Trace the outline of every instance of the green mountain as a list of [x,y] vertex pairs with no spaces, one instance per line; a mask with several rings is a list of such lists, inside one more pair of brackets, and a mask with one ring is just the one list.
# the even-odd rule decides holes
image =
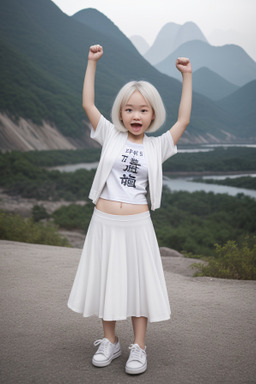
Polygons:
[[97,31],[109,39],[111,39],[112,43],[117,43],[118,45],[123,44],[125,45],[125,49],[129,51],[134,55],[134,48],[130,41],[119,29],[116,25],[103,14],[96,10],[97,9],[88,8],[75,13],[72,17],[72,19],[80,22],[90,28]]
[[[72,17],[65,15],[49,0],[0,0],[0,26],[1,40],[0,83],[1,87],[0,110],[16,117],[20,116],[28,118],[38,123],[43,120],[53,123],[64,135],[76,140],[83,137],[88,130],[85,124],[86,118],[81,106],[81,96],[83,80],[89,46],[95,43],[103,44],[104,50],[104,55],[97,68],[96,87],[96,103],[103,114],[108,117],[115,96],[122,85],[128,81],[139,79],[150,81],[156,86],[163,98],[167,111],[167,121],[163,130],[168,128],[176,121],[181,91],[181,82],[159,72],[142,57],[130,41],[109,19],[96,10],[88,9],[80,12]],[[225,141],[227,137],[237,139],[232,136],[234,119],[230,113],[204,96],[194,93],[191,122],[188,129],[183,138],[183,142],[212,142]],[[175,69],[175,60],[172,65]],[[237,130],[238,140],[240,134]],[[87,145],[91,145],[89,140]]]
[[193,90],[211,99],[216,101],[221,99],[231,94],[236,91],[239,87],[229,82],[217,74],[206,67],[202,67],[193,73]]
[[[89,46],[94,42],[98,42],[104,46],[104,57],[98,65],[96,84],[96,101],[102,113],[108,117],[115,96],[122,85],[129,80],[143,78],[153,82],[160,90],[164,88],[165,98],[170,101],[170,106],[168,119],[174,121],[176,116],[178,105],[178,94],[180,90],[179,82],[162,75],[143,59],[131,43],[111,21],[97,11],[91,10],[86,10],[87,20],[91,21],[94,14],[96,29],[91,28],[64,14],[49,0],[3,0],[0,4],[0,30],[4,46],[9,51],[5,54],[10,58],[10,52],[22,55],[33,68],[32,74],[37,69],[39,89],[42,83],[47,90],[52,88],[51,82],[61,85],[59,90],[51,90],[51,96],[56,99],[53,104],[49,103],[43,108],[31,98],[30,100],[32,113],[29,117],[26,110],[22,111],[17,107],[18,114],[32,119],[35,113],[39,119],[46,119],[54,122],[65,135],[69,135],[64,127],[65,121],[58,121],[57,115],[66,114],[66,108],[62,105],[63,101],[61,87],[67,90],[77,107],[72,109],[70,131],[79,136],[84,129],[82,120],[86,118],[81,106],[81,93]],[[8,80],[8,86],[3,89],[3,100],[6,96],[6,102],[0,104],[1,111],[13,112],[17,99],[8,91],[8,87],[15,93],[17,84],[12,75],[13,71],[19,71],[19,59],[16,58],[10,68],[8,75],[4,81]],[[103,32],[97,31],[98,25],[102,24],[102,18],[110,29]],[[57,116],[52,120],[51,114],[45,115],[45,110],[51,108]],[[2,73],[9,64],[1,60],[0,67]],[[22,83],[22,88],[30,87],[30,82],[27,78],[28,82]],[[114,33],[109,32],[112,28]],[[168,89],[165,85],[169,83]]]
[[76,92],[71,90],[55,77],[31,61],[27,56],[20,52],[16,51],[16,49],[0,40],[0,51],[1,61],[0,66],[1,70],[0,83],[0,105],[1,111],[7,112],[16,119],[20,117],[30,119],[35,123],[40,124],[42,120],[53,122],[60,128],[64,135],[71,136],[76,136],[81,132],[78,118],[82,121],[84,115],[80,105],[80,100],[79,96]]

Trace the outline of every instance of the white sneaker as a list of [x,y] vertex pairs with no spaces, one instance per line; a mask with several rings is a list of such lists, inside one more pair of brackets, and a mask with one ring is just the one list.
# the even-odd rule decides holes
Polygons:
[[104,367],[110,364],[112,360],[120,356],[121,354],[121,350],[119,340],[117,340],[114,344],[110,342],[107,338],[103,338],[95,341],[94,346],[99,346],[98,350],[97,350],[92,359],[92,364],[95,366],[100,367]]
[[145,372],[147,368],[147,363],[146,348],[145,346],[145,350],[141,349],[138,344],[131,344],[129,348],[131,351],[130,350],[130,355],[125,367],[125,372],[129,374],[139,374]]

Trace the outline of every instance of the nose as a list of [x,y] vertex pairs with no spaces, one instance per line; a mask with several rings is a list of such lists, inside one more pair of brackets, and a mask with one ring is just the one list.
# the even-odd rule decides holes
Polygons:
[[134,119],[138,120],[139,118],[140,120],[140,116],[139,111],[134,111]]

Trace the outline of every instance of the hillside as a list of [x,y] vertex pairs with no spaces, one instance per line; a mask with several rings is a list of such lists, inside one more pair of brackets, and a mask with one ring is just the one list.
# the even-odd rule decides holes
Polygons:
[[229,82],[206,67],[201,68],[196,70],[193,74],[193,90],[215,101],[219,100],[231,94],[236,91],[239,87]]
[[149,49],[144,56],[153,66],[159,63],[167,57],[181,45],[188,41],[193,40],[200,40],[206,42],[208,42],[198,26],[192,22],[186,22],[185,24],[181,25],[171,22],[163,26],[163,27],[158,34],[153,44]]
[[[96,10],[87,9],[72,17],[65,15],[49,0],[3,0],[0,4],[0,26],[2,55],[4,59],[0,61],[1,76],[1,99],[0,110],[14,120],[20,118],[32,121],[43,129],[43,121],[45,121],[65,136],[73,146],[91,146],[92,142],[88,137],[88,129],[85,123],[86,117],[81,106],[81,92],[88,49],[92,43],[97,42],[104,46],[104,56],[97,68],[96,87],[96,102],[102,113],[108,117],[115,95],[125,82],[136,79],[143,79],[152,82],[159,90],[167,107],[167,120],[164,129],[168,128],[176,121],[181,91],[181,82],[160,73],[141,56],[127,37],[107,18]],[[193,108],[190,126],[182,139],[182,143],[211,143],[241,140],[233,135],[233,120],[229,113],[205,97],[195,93],[193,97]],[[181,76],[175,68],[180,80]],[[12,138],[6,137],[6,141]]]
[[251,132],[255,132],[256,126],[256,80],[254,80],[239,89],[235,92],[219,101],[217,103],[221,108],[226,110],[229,113],[233,115],[237,122],[234,127],[241,136],[247,137],[253,133]]
[[[0,83],[0,109],[16,119],[20,117],[27,119],[31,119],[34,123],[39,124],[44,120],[50,122],[54,122],[59,128],[64,135],[74,137],[81,136],[81,122],[84,116],[81,106],[81,100],[78,93],[66,86],[52,74],[35,63],[26,55],[19,51],[11,45],[0,40],[0,51],[1,59],[0,66],[1,70]],[[56,114],[56,106],[59,106]]]
[[114,23],[103,14],[95,9],[91,8],[87,8],[76,13],[71,17],[72,20],[76,20],[90,28],[97,31],[103,35],[111,40],[112,44],[114,43],[119,45],[124,44],[125,50],[131,53],[131,54],[135,54],[134,48],[130,41],[119,29]]
[[13,119],[4,114],[0,113],[0,150],[12,150],[25,151],[38,150],[61,149],[76,149],[79,145],[86,146],[86,140],[79,140],[79,142],[73,139],[73,145],[71,139],[66,137],[55,127],[44,121],[39,126],[31,121],[23,118]]
[[177,74],[173,67],[169,64],[174,61],[176,57],[182,56],[189,57],[191,60],[194,72],[201,67],[206,67],[233,84],[240,86],[244,85],[250,81],[256,79],[256,62],[240,47],[232,44],[218,47],[214,46],[202,41],[190,41],[180,46],[169,56],[158,64],[155,66],[158,70],[175,78],[177,78]]

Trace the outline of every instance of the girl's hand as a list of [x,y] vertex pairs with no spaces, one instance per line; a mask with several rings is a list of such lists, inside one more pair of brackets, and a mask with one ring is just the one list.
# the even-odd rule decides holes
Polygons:
[[98,61],[102,56],[103,54],[103,50],[102,46],[98,45],[94,45],[90,47],[88,56],[88,60]]
[[179,57],[181,58],[177,58],[176,63],[176,67],[182,74],[185,73],[192,73],[192,69],[191,64],[189,59],[184,57]]

